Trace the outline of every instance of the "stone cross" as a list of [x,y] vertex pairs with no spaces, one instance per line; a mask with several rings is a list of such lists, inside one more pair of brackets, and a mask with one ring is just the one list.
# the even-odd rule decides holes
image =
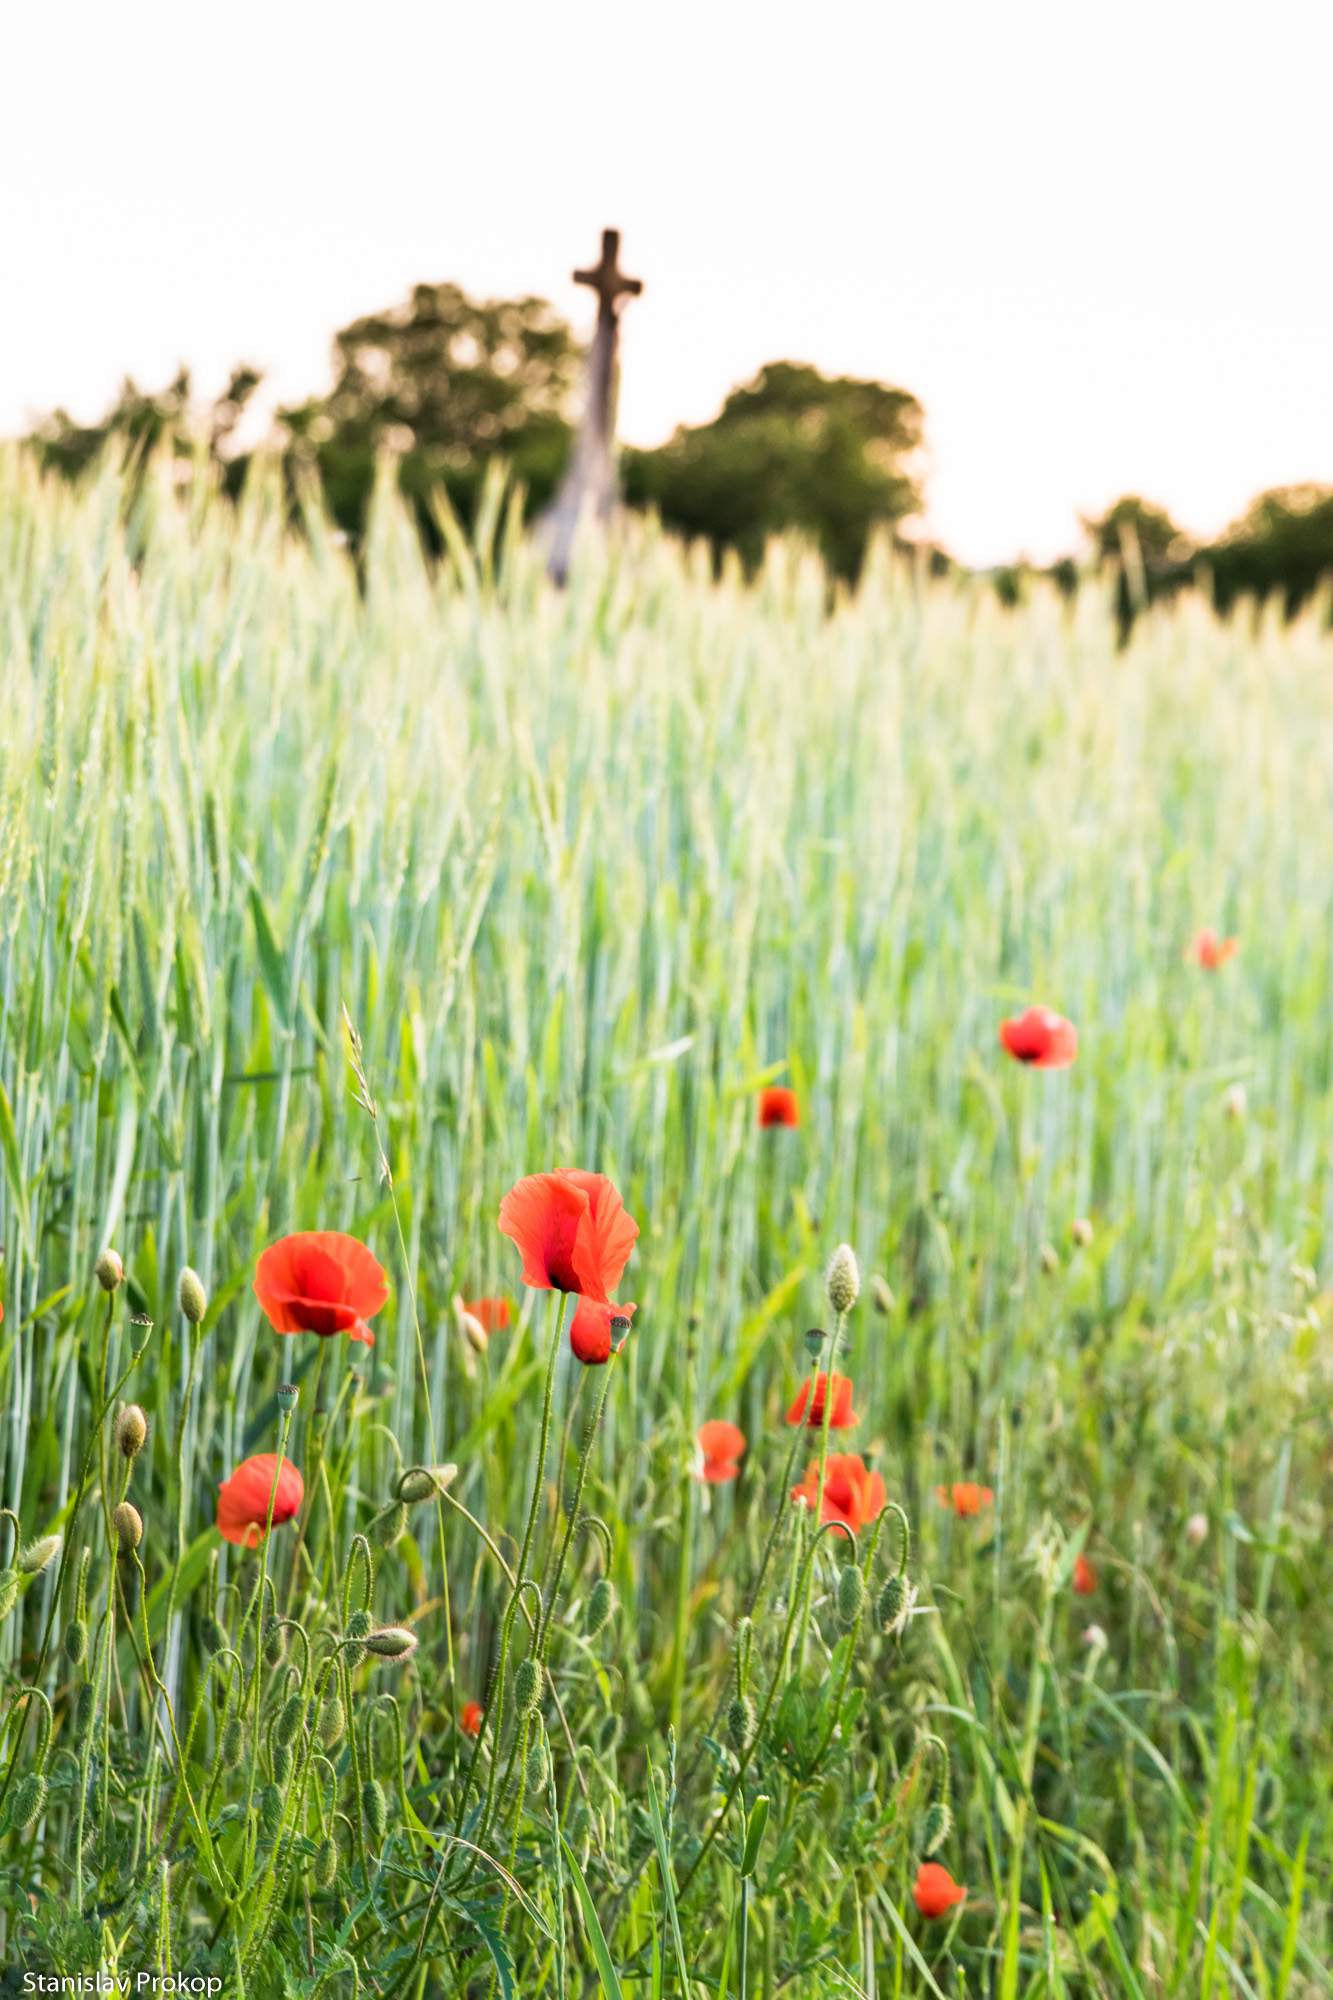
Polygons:
[[614,439],[619,313],[622,300],[642,294],[642,281],[626,276],[618,267],[620,231],[605,229],[599,264],[573,272],[574,281],[595,291],[598,301],[597,324],[587,366],[585,404],[570,463],[546,518],[549,570],[556,582],[564,583],[579,522],[586,516],[603,522],[611,515],[615,501]]

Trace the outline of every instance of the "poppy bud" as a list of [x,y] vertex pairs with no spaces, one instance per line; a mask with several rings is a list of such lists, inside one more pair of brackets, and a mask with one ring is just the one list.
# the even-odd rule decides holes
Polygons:
[[739,1754],[744,1752],[753,1735],[755,1726],[755,1712],[753,1703],[749,1696],[737,1694],[729,1704],[726,1721],[728,1737],[734,1750]]
[[921,1853],[927,1858],[935,1854],[947,1838],[952,1826],[952,1815],[948,1804],[942,1800],[936,1800],[930,1806],[923,1820],[921,1839]]
[[18,1597],[20,1579],[17,1571],[10,1569],[0,1570],[0,1620],[6,1618],[13,1609]]
[[331,1888],[336,1878],[338,1865],[338,1854],[335,1840],[326,1837],[316,1848],[312,1866],[312,1872],[317,1887],[323,1890]]
[[125,1459],[133,1460],[143,1448],[148,1434],[148,1423],[144,1412],[138,1404],[128,1404],[119,1414],[116,1420],[114,1433],[116,1448]]
[[604,1630],[614,1614],[616,1598],[614,1588],[609,1579],[604,1576],[597,1579],[589,1594],[583,1620],[584,1633],[589,1638],[594,1638]]
[[892,1289],[883,1277],[877,1275],[872,1278],[872,1296],[875,1309],[886,1316],[893,1312],[896,1302]]
[[835,1250],[826,1274],[826,1292],[832,1309],[840,1315],[846,1314],[856,1304],[860,1290],[860,1274],[857,1259],[850,1245],[844,1243]]
[[544,1739],[539,1735],[529,1748],[525,1768],[525,1791],[535,1794],[543,1790],[547,1776],[547,1753]]
[[62,1537],[57,1534],[43,1537],[22,1549],[18,1557],[18,1568],[24,1575],[37,1575],[46,1569],[61,1549]]
[[350,1670],[356,1667],[364,1656],[365,1649],[364,1642],[367,1636],[374,1628],[374,1621],[369,1611],[363,1608],[352,1612],[347,1622],[346,1638],[342,1648]]
[[21,1780],[14,1794],[10,1815],[10,1824],[13,1829],[21,1832],[27,1830],[40,1816],[46,1804],[47,1784],[45,1777],[41,1773],[31,1772]]
[[269,1783],[262,1788],[259,1800],[259,1815],[262,1828],[266,1836],[271,1840],[275,1837],[281,1824],[283,1808],[282,1795],[276,1784]]
[[192,1326],[197,1326],[208,1309],[208,1297],[198,1272],[191,1270],[187,1263],[180,1276],[180,1282],[176,1289],[176,1297],[182,1313]]
[[227,1721],[222,1733],[220,1745],[220,1759],[224,1768],[233,1769],[240,1763],[244,1748],[244,1734],[242,1724],[238,1717],[233,1716]]
[[396,1494],[398,1499],[409,1504],[418,1504],[429,1500],[449,1487],[457,1475],[457,1465],[451,1463],[432,1467],[414,1466],[407,1469],[398,1480]]
[[96,1701],[94,1685],[89,1679],[81,1683],[75,1703],[74,1730],[77,1740],[82,1741],[87,1735],[92,1726],[96,1711]]
[[317,1733],[321,1747],[326,1751],[332,1750],[342,1737],[345,1724],[345,1715],[342,1702],[338,1694],[331,1694],[324,1702],[320,1710]]
[[387,1807],[384,1791],[378,1780],[372,1778],[365,1781],[362,1787],[362,1807],[368,1831],[377,1846],[383,1842],[387,1827]]
[[809,1328],[805,1334],[804,1340],[807,1352],[812,1362],[816,1361],[819,1357],[827,1340],[827,1333],[821,1328]]
[[294,1692],[283,1705],[274,1727],[274,1739],[277,1744],[289,1746],[294,1742],[301,1728],[305,1704],[301,1695]]
[[113,1248],[107,1247],[98,1256],[95,1266],[95,1276],[100,1287],[108,1294],[113,1293],[124,1280],[124,1266],[120,1255]]
[[290,1745],[276,1744],[272,1751],[272,1764],[274,1781],[280,1787],[285,1786],[291,1774],[293,1759],[293,1752]]
[[86,1620],[80,1616],[76,1616],[70,1622],[64,1634],[63,1647],[67,1660],[74,1666],[81,1665],[87,1656],[88,1632]]
[[395,1661],[405,1659],[415,1651],[419,1642],[416,1634],[405,1628],[397,1626],[389,1626],[372,1630],[365,1640],[366,1651],[376,1657]]
[[882,1631],[888,1637],[902,1631],[910,1618],[915,1602],[916,1590],[904,1574],[895,1573],[888,1578],[880,1591],[875,1613]]
[[406,1529],[408,1520],[407,1507],[403,1502],[399,1501],[392,1504],[376,1521],[371,1532],[377,1544],[384,1549],[390,1549]]
[[1196,1512],[1190,1516],[1186,1523],[1185,1532],[1187,1542],[1193,1547],[1200,1547],[1207,1538],[1209,1525],[1207,1515],[1201,1512]]
[[531,1712],[539,1706],[542,1697],[544,1676],[540,1661],[529,1655],[519,1665],[515,1673],[514,1692],[516,1707],[520,1713]]
[[264,1659],[269,1668],[275,1668],[281,1664],[285,1656],[286,1648],[286,1636],[284,1626],[277,1620],[271,1620],[266,1630],[264,1642]]
[[862,1614],[866,1596],[864,1579],[860,1569],[854,1561],[844,1565],[839,1575],[836,1596],[836,1611],[839,1624],[846,1630],[854,1626]]
[[1078,1248],[1088,1248],[1093,1241],[1094,1235],[1093,1225],[1090,1220],[1084,1217],[1075,1217],[1070,1226],[1071,1239]]
[[473,1314],[464,1310],[459,1317],[459,1323],[463,1336],[473,1353],[479,1356],[485,1356],[489,1343],[489,1337],[480,1320]]
[[136,1549],[142,1541],[143,1531],[142,1517],[132,1503],[122,1500],[112,1513],[112,1525],[117,1537],[121,1552],[127,1554]]
[[1042,1248],[1040,1255],[1041,1269],[1048,1275],[1053,1275],[1060,1270],[1060,1261],[1059,1256],[1053,1245],[1046,1243]]

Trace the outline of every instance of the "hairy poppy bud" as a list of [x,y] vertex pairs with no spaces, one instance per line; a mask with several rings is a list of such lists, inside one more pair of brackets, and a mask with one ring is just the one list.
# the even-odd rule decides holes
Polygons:
[[379,1658],[396,1661],[405,1659],[415,1651],[419,1642],[416,1633],[399,1626],[388,1626],[372,1630],[364,1641],[366,1652]]
[[1078,1248],[1085,1248],[1090,1246],[1094,1238],[1093,1226],[1090,1220],[1082,1216],[1073,1218],[1070,1227],[1071,1239]]
[[363,1607],[352,1612],[347,1622],[347,1629],[343,1649],[349,1670],[355,1668],[363,1659],[365,1651],[364,1640],[374,1628],[374,1621],[370,1612]]
[[404,1532],[408,1523],[407,1506],[401,1501],[396,1501],[375,1520],[371,1533],[378,1546],[387,1549],[391,1548]]
[[422,1503],[447,1490],[457,1476],[457,1465],[451,1463],[432,1467],[414,1466],[404,1471],[397,1484],[397,1498],[409,1504]]
[[345,1714],[341,1698],[336,1694],[331,1694],[325,1700],[320,1710],[317,1732],[320,1745],[326,1751],[332,1750],[342,1737],[345,1724]]
[[850,1245],[844,1243],[835,1250],[826,1274],[826,1291],[830,1305],[837,1314],[842,1315],[850,1311],[857,1301],[860,1290],[860,1274],[857,1259]]
[[836,1596],[836,1611],[839,1624],[845,1629],[850,1629],[857,1622],[864,1608],[866,1593],[863,1575],[856,1563],[852,1562],[844,1565],[839,1575]]
[[95,1266],[95,1276],[100,1287],[108,1294],[113,1293],[124,1280],[124,1266],[120,1255],[112,1247],[106,1247],[98,1256]]
[[84,1680],[79,1687],[75,1705],[74,1730],[76,1738],[81,1741],[86,1737],[94,1721],[96,1710],[96,1699],[94,1685],[90,1680]]
[[361,1797],[366,1826],[377,1846],[383,1842],[387,1827],[387,1807],[384,1791],[378,1780],[371,1778],[363,1783]]
[[120,1551],[127,1554],[136,1549],[141,1544],[143,1533],[143,1520],[136,1507],[128,1501],[121,1501],[112,1513],[112,1525],[118,1540]]
[[539,1706],[542,1697],[544,1676],[541,1662],[529,1655],[519,1665],[515,1673],[514,1692],[516,1707],[521,1714],[531,1712]]
[[882,1276],[877,1275],[872,1278],[871,1286],[873,1302],[877,1311],[886,1316],[893,1312],[896,1302],[894,1294],[890,1286]]
[[269,1783],[262,1788],[259,1800],[259,1812],[261,1825],[266,1836],[271,1840],[275,1837],[281,1824],[283,1808],[282,1794],[276,1784]]
[[293,1752],[291,1746],[286,1744],[276,1744],[271,1752],[274,1782],[280,1787],[285,1786],[291,1774],[293,1762]]
[[603,1631],[612,1618],[615,1608],[615,1590],[609,1579],[604,1576],[597,1579],[589,1593],[583,1621],[584,1632],[587,1637],[594,1638]]
[[317,1887],[323,1890],[331,1888],[336,1878],[338,1865],[338,1854],[335,1840],[326,1838],[319,1843],[315,1853],[312,1865],[312,1872]]
[[294,1743],[301,1727],[304,1713],[304,1699],[299,1693],[292,1693],[285,1702],[274,1726],[274,1739],[277,1744],[289,1746]]
[[202,1638],[205,1648],[211,1652],[217,1652],[227,1645],[227,1635],[223,1626],[215,1614],[209,1614],[204,1619],[202,1629]]
[[43,1537],[22,1549],[17,1559],[19,1571],[27,1575],[37,1575],[46,1569],[61,1549],[62,1537],[57,1534]]
[[201,1280],[195,1271],[187,1266],[181,1272],[178,1285],[178,1301],[181,1313],[189,1323],[196,1325],[202,1322],[207,1310],[207,1297]]
[[276,1618],[268,1624],[265,1635],[263,1652],[266,1664],[271,1668],[275,1668],[281,1664],[285,1656],[286,1648],[286,1635],[284,1626]]
[[121,1411],[116,1420],[114,1433],[116,1448],[125,1459],[133,1460],[143,1448],[148,1434],[147,1418],[142,1408],[136,1404],[129,1404]]
[[534,1794],[541,1792],[546,1784],[547,1772],[547,1753],[544,1739],[539,1735],[529,1748],[525,1766],[525,1791]]
[[952,1815],[948,1804],[942,1800],[935,1800],[929,1808],[923,1820],[921,1839],[921,1851],[923,1856],[928,1858],[937,1852],[947,1838],[952,1826]]
[[47,1786],[45,1777],[39,1773],[33,1772],[26,1775],[20,1782],[14,1793],[10,1817],[11,1827],[18,1831],[24,1831],[39,1818],[46,1804]]
[[904,1575],[895,1573],[888,1578],[880,1591],[876,1607],[876,1615],[881,1629],[887,1637],[902,1631],[910,1618],[915,1602],[915,1588]]
[[219,1748],[220,1760],[225,1768],[232,1769],[240,1763],[244,1748],[244,1735],[242,1723],[238,1717],[234,1716],[228,1720],[223,1729]]
[[481,1321],[472,1313],[465,1310],[459,1314],[459,1324],[464,1337],[472,1351],[479,1356],[484,1356],[488,1349],[489,1337]]
[[88,1645],[88,1630],[86,1620],[81,1616],[76,1615],[68,1624],[63,1639],[63,1649],[67,1660],[74,1666],[80,1666],[86,1657]]
[[738,1754],[744,1752],[753,1736],[755,1725],[755,1712],[753,1703],[749,1696],[737,1694],[729,1705],[726,1718],[727,1734],[733,1748]]

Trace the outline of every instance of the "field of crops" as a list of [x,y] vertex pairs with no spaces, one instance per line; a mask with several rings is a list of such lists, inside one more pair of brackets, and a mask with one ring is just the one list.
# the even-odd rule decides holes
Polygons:
[[[1330,1222],[1333,1218],[1333,651],[1325,606],[1293,625],[1188,599],[1142,620],[1122,649],[1105,587],[1003,610],[983,585],[930,582],[885,559],[834,603],[810,557],[780,546],[751,585],[637,526],[555,592],[499,505],[435,567],[387,497],[358,564],[313,512],[294,530],[276,481],[257,477],[238,509],[161,465],[135,488],[111,465],[77,490],[0,456],[0,1959],[10,1975],[153,1975],[229,1995],[996,1996],[1286,2000],[1331,1993]],[[497,1214],[518,1178],[569,1167],[609,1176],[640,1230],[614,1299],[638,1308],[604,1367],[571,1352],[564,1291],[530,1286]],[[261,1252],[311,1230],[358,1238],[388,1274],[387,1301],[284,1334],[253,1288]],[[998,1029],[1036,1003],[1076,1024],[1077,1060],[1052,1069],[1012,1060]],[[221,1482],[256,1511],[258,1550],[218,1533]],[[855,1537],[816,1512],[823,1460]],[[852,1393],[809,1396],[812,1371],[833,1367]],[[1239,950],[1190,948],[1206,926]]]

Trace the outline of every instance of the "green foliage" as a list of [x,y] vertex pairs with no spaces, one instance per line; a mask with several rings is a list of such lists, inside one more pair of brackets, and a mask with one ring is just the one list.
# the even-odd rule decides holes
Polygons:
[[660,450],[624,453],[625,491],[630,504],[653,505],[670,528],[708,540],[715,552],[735,548],[750,568],[759,563],[768,539],[786,530],[798,530],[816,542],[834,574],[849,579],[859,572],[869,537],[878,528],[890,530],[920,507],[920,493],[908,461],[921,442],[923,413],[917,400],[904,390],[853,378],[826,378],[811,366],[784,361],[767,364],[751,382],[731,392],[717,418],[707,425],[681,429]]
[[1243,595],[1279,601],[1290,616],[1321,589],[1327,597],[1333,582],[1333,489],[1313,484],[1272,490],[1259,496],[1240,519],[1202,554],[1219,608],[1228,609]]

